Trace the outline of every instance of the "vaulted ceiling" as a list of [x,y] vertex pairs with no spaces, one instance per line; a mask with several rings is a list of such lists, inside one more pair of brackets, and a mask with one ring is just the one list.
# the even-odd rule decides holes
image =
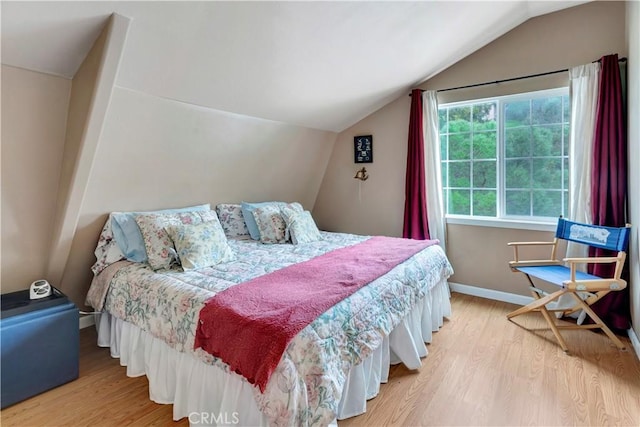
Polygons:
[[513,1],[329,2],[195,2],[181,1],[103,2],[89,1],[1,2],[2,64],[72,78],[112,12],[132,18],[117,85],[158,96],[229,112],[325,130],[340,131],[530,18],[586,2],[517,0]]

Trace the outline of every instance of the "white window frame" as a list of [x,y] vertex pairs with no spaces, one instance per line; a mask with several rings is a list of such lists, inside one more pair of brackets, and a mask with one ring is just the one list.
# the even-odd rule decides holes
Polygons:
[[[443,107],[450,108],[492,102],[496,102],[498,114],[496,120],[497,124],[496,145],[496,161],[498,165],[496,172],[496,183],[497,189],[496,204],[496,217],[490,217],[467,215],[445,214],[445,220],[447,224],[455,224],[531,230],[548,231],[554,231],[557,223],[557,217],[541,217],[506,215],[504,195],[506,194],[505,187],[505,129],[501,122],[504,116],[505,103],[521,100],[527,100],[559,96],[564,97],[569,95],[569,87],[559,87],[561,88],[550,89],[492,97],[453,102],[439,105],[439,109]],[[449,207],[445,205],[445,212]]]

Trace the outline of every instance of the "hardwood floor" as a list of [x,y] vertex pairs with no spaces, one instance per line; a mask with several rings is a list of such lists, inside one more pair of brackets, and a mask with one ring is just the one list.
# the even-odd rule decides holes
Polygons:
[[[640,363],[627,338],[622,338],[628,350],[619,352],[603,334],[586,331],[563,331],[572,354],[564,355],[549,331],[543,329],[545,322],[539,314],[522,315],[514,320],[520,325],[532,328],[532,333],[505,318],[514,305],[453,293],[452,298],[453,316],[434,337],[427,357],[418,371],[408,371],[401,364],[392,368],[389,383],[382,385],[380,395],[369,401],[366,414],[339,422],[340,427],[385,425],[402,426],[481,426],[554,426],[558,425],[621,426],[640,426]],[[172,406],[155,404],[148,399],[147,377],[128,378],[117,360],[110,357],[108,349],[96,347],[96,330],[88,328],[81,330],[80,379],[5,409],[0,414],[1,426],[188,426],[188,419],[172,422]]]

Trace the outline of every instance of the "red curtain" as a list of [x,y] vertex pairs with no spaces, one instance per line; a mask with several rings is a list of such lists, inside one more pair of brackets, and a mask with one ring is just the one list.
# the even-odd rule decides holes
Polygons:
[[[601,71],[593,152],[593,166],[591,192],[593,224],[620,227],[626,225],[627,178],[627,151],[626,124],[622,85],[617,54],[601,57]],[[628,330],[630,323],[630,312],[629,287],[624,290],[610,293],[593,305],[593,309],[600,318],[611,327],[620,330]],[[591,266],[590,272],[599,276],[612,276],[614,264],[596,264]],[[611,254],[598,249],[590,251],[591,256],[607,256]],[[626,266],[622,276],[628,281],[628,271]]]
[[411,95],[411,108],[409,124],[408,147],[406,175],[403,237],[422,240],[430,238],[428,228],[428,219],[426,207],[426,182],[424,158],[425,157],[424,144],[422,90],[414,89]]

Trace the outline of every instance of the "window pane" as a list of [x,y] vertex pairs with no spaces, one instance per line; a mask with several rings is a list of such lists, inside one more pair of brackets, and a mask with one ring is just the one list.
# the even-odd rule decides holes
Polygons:
[[473,164],[473,188],[496,188],[496,161],[474,161]]
[[562,195],[560,191],[533,191],[533,210],[532,214],[535,216],[550,217],[557,217],[562,214],[563,203],[561,199]]
[[562,162],[561,158],[547,158],[543,159],[533,159],[532,188],[561,189],[563,184],[562,169]]
[[530,103],[529,99],[524,101],[516,102],[505,103],[505,127],[507,128],[530,125]]
[[562,97],[551,97],[553,98],[532,99],[532,124],[556,124],[562,122]]
[[473,216],[489,216],[496,217],[496,191],[479,190],[475,190],[473,193]]
[[447,109],[439,109],[439,114],[438,112],[439,120],[439,130],[441,133],[444,132],[448,132],[447,119]]
[[565,216],[568,215],[569,211],[569,197],[568,190],[564,190],[566,191],[563,191],[563,196],[564,200],[563,209],[564,209],[562,213],[564,217]]
[[522,157],[527,157],[531,156],[531,131],[530,127],[521,128],[505,129],[505,155],[507,158]]
[[449,190],[449,207],[448,211],[450,214],[465,215],[470,215],[470,190]]
[[498,217],[502,215],[548,218],[567,213],[568,206],[569,162],[568,155],[571,113],[568,89],[562,91],[554,90],[532,94],[510,95],[493,99],[489,101],[461,103],[440,107],[439,116],[443,194],[448,214]]
[[472,109],[473,115],[473,128],[474,132],[481,131],[492,130],[496,129],[496,102],[490,102],[492,103],[475,104]]
[[494,131],[490,131],[488,132],[479,132],[473,134],[473,159],[496,159],[496,143],[497,133]]
[[471,106],[465,106],[463,107],[457,107],[449,109],[449,132],[467,132],[471,130]]
[[449,186],[447,176],[448,178],[448,162],[442,162],[441,167],[442,180],[442,184],[443,188],[445,188]]
[[512,191],[506,190],[506,215],[513,215],[530,216],[530,204],[531,204],[529,191]]
[[447,159],[448,145],[448,137],[445,133],[444,135],[440,135],[440,141],[441,159]]
[[449,162],[449,187],[470,187],[471,183],[470,178],[470,168],[471,162]]
[[471,137],[471,133],[463,133],[461,134],[451,134],[449,137],[449,160],[466,160],[470,159]]
[[533,132],[533,156],[562,156],[562,125],[545,125],[543,126],[536,126],[532,128]]
[[529,188],[531,184],[531,159],[519,159],[515,160],[505,160],[505,184],[506,188]]

